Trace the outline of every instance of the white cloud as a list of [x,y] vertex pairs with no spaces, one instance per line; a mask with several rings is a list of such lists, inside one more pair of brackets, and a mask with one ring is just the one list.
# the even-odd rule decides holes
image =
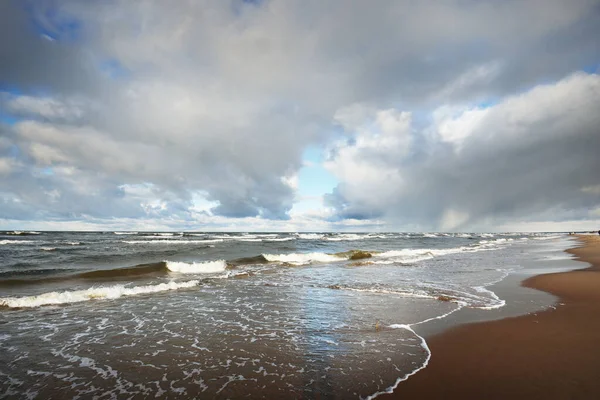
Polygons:
[[[0,6],[0,77],[26,94],[1,94],[0,110],[20,120],[13,126],[0,124],[0,158],[15,160],[2,183],[2,218],[79,218],[168,218],[184,226],[200,215],[203,223],[251,223],[253,227],[310,225],[320,218],[324,226],[345,228],[345,217],[355,226],[368,226],[384,216],[399,227],[441,222],[445,210],[468,210],[469,220],[517,209],[521,199],[504,186],[499,196],[491,184],[494,173],[505,174],[505,165],[514,165],[515,189],[532,203],[534,188],[550,185],[519,177],[538,163],[553,171],[533,150],[538,145],[549,160],[559,158],[546,144],[562,147],[565,132],[572,134],[571,152],[585,152],[585,157],[569,158],[569,165],[585,168],[595,165],[581,143],[596,144],[588,133],[596,89],[589,75],[579,75],[514,96],[538,81],[551,82],[597,60],[597,8],[592,0],[560,1],[484,2],[471,7],[458,0],[442,3],[381,0],[376,8],[369,2],[332,1],[327,3],[298,1],[230,2],[83,2],[33,3],[29,9],[8,1]],[[333,148],[326,167],[343,182],[327,199],[327,208],[302,217],[293,212],[299,172],[305,148]],[[556,178],[576,182],[579,188],[599,184],[587,175],[571,171]],[[563,192],[555,197],[538,188],[538,203],[574,203]],[[78,23],[78,37],[65,39],[60,25],[65,16]],[[53,37],[50,41],[29,30],[32,17]],[[492,97],[499,104],[485,109],[473,105]],[[519,149],[534,155],[532,163],[523,162]],[[60,193],[60,201],[46,202],[47,193]],[[589,207],[582,199],[577,209]],[[475,193],[472,199],[459,193]]]
[[580,192],[593,193],[598,184],[600,163],[595,149],[600,148],[598,129],[600,117],[596,110],[600,100],[600,75],[577,73],[552,84],[540,85],[524,93],[509,97],[486,109],[450,107],[439,108],[434,115],[432,125],[419,131],[409,126],[403,127],[404,132],[414,131],[412,141],[425,143],[418,154],[407,152],[405,146],[383,143],[375,132],[359,128],[354,142],[339,141],[327,166],[342,182],[330,197],[330,202],[341,216],[356,215],[382,215],[393,224],[420,223],[423,229],[467,229],[486,221],[484,228],[493,229],[497,224],[512,219],[534,219],[544,215],[556,221],[577,213],[580,219],[588,218],[586,208],[598,206],[598,198],[583,197]]
[[0,156],[0,175],[8,175],[13,171],[14,165],[14,161],[8,158],[1,158]]
[[38,97],[26,95],[18,95],[16,96],[3,96],[5,105],[9,111],[18,115],[38,117],[53,119],[76,120],[82,117],[84,113],[82,105],[73,100],[65,102],[55,98],[47,97]]

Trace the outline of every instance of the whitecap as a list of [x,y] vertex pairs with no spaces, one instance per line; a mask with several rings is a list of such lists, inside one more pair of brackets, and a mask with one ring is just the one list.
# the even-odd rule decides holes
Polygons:
[[297,235],[299,239],[306,240],[318,240],[323,238],[324,236],[323,234],[309,233],[305,234],[299,234]]
[[225,271],[226,267],[226,262],[223,260],[216,260],[218,261],[199,262],[195,262],[189,263],[183,262],[165,261],[167,267],[170,271],[174,272],[187,274],[190,273],[194,274],[203,273],[216,273]]
[[124,296],[132,296],[136,295],[154,293],[193,287],[198,285],[200,281],[196,280],[182,282],[172,282],[150,285],[128,287],[125,285],[118,285],[102,287],[94,287],[84,290],[80,290],[57,292],[49,292],[34,296],[16,297],[8,297],[0,298],[0,306],[15,308],[26,308],[37,307],[47,305],[54,305],[87,301],[97,299],[115,299]]
[[194,244],[213,243],[222,242],[224,239],[218,239],[196,240],[191,240],[169,239],[156,239],[152,240],[123,240],[122,243],[131,244],[190,244],[190,243]]
[[0,245],[4,245],[21,244],[27,244],[34,243],[37,241],[29,240],[0,240]]
[[301,253],[279,254],[262,254],[268,261],[275,262],[283,262],[291,264],[298,265],[308,264],[314,262],[334,262],[344,260],[347,258],[325,253],[315,252],[313,253]]

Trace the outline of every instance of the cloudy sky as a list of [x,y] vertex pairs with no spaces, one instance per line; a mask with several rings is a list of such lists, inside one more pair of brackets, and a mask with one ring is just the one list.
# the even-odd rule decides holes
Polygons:
[[34,1],[0,0],[0,229],[242,230],[321,231],[325,230],[442,231],[569,230],[600,229],[600,0],[440,1],[185,0],[179,1]]

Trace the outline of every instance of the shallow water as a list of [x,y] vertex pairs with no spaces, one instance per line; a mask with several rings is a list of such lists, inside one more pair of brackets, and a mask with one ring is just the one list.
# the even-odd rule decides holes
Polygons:
[[[366,397],[385,390],[426,364],[430,354],[425,341],[412,329],[429,320],[438,320],[465,307],[486,310],[501,308],[506,303],[488,288],[509,274],[521,270],[528,260],[551,256],[552,242],[564,240],[555,234],[395,234],[157,233],[91,233],[63,232],[16,235],[7,231],[0,239],[0,392],[17,397],[156,397],[271,397],[333,398]],[[355,260],[357,249],[372,256]]]

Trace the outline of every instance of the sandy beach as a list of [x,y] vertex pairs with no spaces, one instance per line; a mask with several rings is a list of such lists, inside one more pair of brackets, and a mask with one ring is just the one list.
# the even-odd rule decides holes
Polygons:
[[428,367],[399,385],[391,397],[396,398],[435,399],[448,398],[499,399],[516,398],[539,399],[587,399],[600,397],[600,347],[600,236],[578,236],[581,246],[568,250],[578,260],[590,263],[588,268],[568,272],[538,275],[525,280],[521,285],[551,293],[559,298],[554,308],[514,318],[459,326],[427,339],[433,355]]

